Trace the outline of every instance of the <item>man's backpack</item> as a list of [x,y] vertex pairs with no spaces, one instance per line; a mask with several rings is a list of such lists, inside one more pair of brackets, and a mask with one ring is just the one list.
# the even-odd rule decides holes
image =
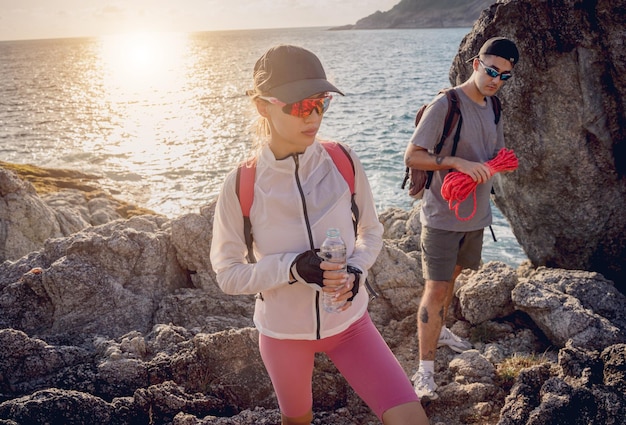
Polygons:
[[[451,156],[455,155],[458,144],[462,122],[458,96],[454,88],[450,88],[439,91],[447,96],[448,102],[448,109],[444,123],[444,127],[440,141],[434,148],[434,152],[436,155],[440,153],[446,139],[450,136],[452,129],[456,127],[456,131],[454,136]],[[431,170],[427,171],[406,167],[404,178],[401,187],[404,190],[408,181],[409,187],[408,191],[410,196],[416,199],[421,199],[425,189],[429,189],[434,172]],[[494,112],[496,126],[500,120],[501,112],[501,104],[499,98],[494,95],[491,102]],[[428,104],[423,104],[417,112],[414,123],[417,128],[417,126]]]
[[[236,191],[240,204],[244,220],[244,235],[248,251],[248,261],[251,263],[256,262],[253,252],[252,245],[253,240],[252,235],[250,217],[250,212],[253,201],[256,166],[256,158],[240,164],[237,170],[236,187]],[[355,234],[359,217],[359,211],[355,201],[355,171],[354,164],[348,151],[339,143],[331,141],[320,141],[320,144],[324,147],[331,157],[334,163],[350,188],[351,194],[351,205]]]

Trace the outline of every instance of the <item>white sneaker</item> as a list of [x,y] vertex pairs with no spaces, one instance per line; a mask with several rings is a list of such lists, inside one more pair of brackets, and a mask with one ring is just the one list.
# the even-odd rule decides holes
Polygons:
[[427,372],[422,373],[418,370],[412,377],[411,379],[413,382],[414,390],[416,394],[420,399],[435,400],[439,398],[438,394],[435,392],[438,387],[434,380],[433,373]]
[[443,326],[440,334],[438,342],[437,347],[440,347],[446,345],[456,352],[461,353],[468,350],[472,348],[472,346],[470,342],[461,338],[456,335],[445,326]]

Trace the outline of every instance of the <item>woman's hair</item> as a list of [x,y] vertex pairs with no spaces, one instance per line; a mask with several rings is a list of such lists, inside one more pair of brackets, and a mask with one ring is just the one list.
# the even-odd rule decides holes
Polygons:
[[[259,115],[252,125],[253,144],[252,145],[253,150],[258,150],[266,144],[268,143],[271,133],[268,119]],[[263,69],[257,69],[254,74],[254,88],[245,92],[251,98],[253,106],[260,96],[267,96],[268,94],[261,91],[259,87],[261,87],[268,77],[267,72]]]

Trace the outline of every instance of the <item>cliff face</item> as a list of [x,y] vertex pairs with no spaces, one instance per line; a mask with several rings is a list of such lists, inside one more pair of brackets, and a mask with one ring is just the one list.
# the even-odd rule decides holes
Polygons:
[[506,146],[515,151],[520,161],[516,172],[500,176],[496,181],[496,203],[511,224],[514,233],[534,265],[597,271],[615,282],[626,293],[626,166],[626,138],[623,128],[626,118],[626,57],[623,46],[626,11],[623,1],[581,1],[567,0],[558,2],[528,1],[502,1],[486,10],[463,41],[451,69],[451,83],[455,85],[465,81],[473,71],[467,60],[477,53],[484,40],[497,35],[506,36],[516,41],[520,52],[520,62],[515,66],[514,77],[504,85],[499,94],[503,104]]
[[471,27],[478,18],[483,10],[489,7],[495,1],[491,0],[403,0],[387,12],[378,11],[371,15],[361,19],[354,25],[348,25],[333,29],[389,29],[463,27]]

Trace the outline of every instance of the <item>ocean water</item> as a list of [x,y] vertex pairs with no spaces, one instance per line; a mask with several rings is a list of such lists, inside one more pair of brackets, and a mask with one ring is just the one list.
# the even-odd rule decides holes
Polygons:
[[[324,28],[284,29],[165,34],[142,34],[90,38],[0,42],[0,158],[5,161],[79,170],[102,176],[101,183],[117,197],[172,217],[194,211],[218,195],[224,175],[250,153],[249,131],[256,114],[244,92],[251,87],[253,62],[268,48],[279,43],[297,44],[318,54],[330,78],[347,96],[335,96],[323,122],[319,136],[346,142],[358,153],[367,171],[379,211],[392,207],[411,209],[412,201],[400,188],[403,171],[403,153],[413,129],[414,112],[441,89],[450,85],[448,76],[451,63],[468,28],[434,29],[333,31]],[[483,260],[500,260],[515,267],[526,258],[503,215],[494,207],[494,230],[498,241],[494,242],[486,230]]]

